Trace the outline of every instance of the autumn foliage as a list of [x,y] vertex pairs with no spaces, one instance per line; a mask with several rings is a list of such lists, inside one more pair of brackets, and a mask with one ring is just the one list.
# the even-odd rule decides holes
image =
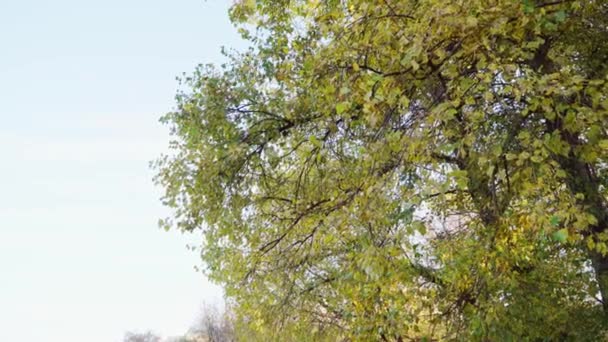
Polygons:
[[175,213],[163,223],[181,230],[200,230],[205,236],[202,255],[211,278],[223,285],[250,340],[304,341],[339,340],[383,341],[436,340],[497,341],[601,340],[607,326],[608,302],[608,2],[601,0],[561,1],[541,0],[247,0],[236,3],[229,14],[253,47],[247,51],[229,54],[229,63],[220,67],[202,66],[185,81],[186,90],[177,96],[177,109],[163,118],[173,133],[172,152],[157,162],[157,180],[166,190],[164,201]]

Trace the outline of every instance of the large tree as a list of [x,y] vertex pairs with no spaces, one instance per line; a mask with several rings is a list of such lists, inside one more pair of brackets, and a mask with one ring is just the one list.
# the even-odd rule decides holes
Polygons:
[[608,2],[602,0],[247,0],[235,3],[229,15],[253,46],[245,52],[229,54],[229,63],[218,68],[203,65],[185,81],[188,88],[177,96],[178,108],[163,118],[173,132],[173,153],[159,159],[157,181],[166,188],[164,200],[175,212],[164,224],[183,230],[201,230],[206,238],[201,252],[211,277],[226,287],[227,295],[235,301],[240,318],[265,339],[292,340],[339,339],[401,341],[410,339],[515,340],[601,340],[608,313],[608,169]]

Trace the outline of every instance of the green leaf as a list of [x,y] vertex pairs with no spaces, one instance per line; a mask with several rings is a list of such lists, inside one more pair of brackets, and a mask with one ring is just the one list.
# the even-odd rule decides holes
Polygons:
[[425,235],[427,231],[427,229],[425,223],[421,221],[417,220],[412,222],[413,228],[422,235]]
[[557,231],[553,234],[553,239],[558,242],[563,243],[567,242],[568,236],[568,230],[566,229],[562,229]]
[[554,16],[557,23],[561,23],[565,21],[567,17],[566,13],[564,10],[560,10],[556,12]]
[[337,104],[335,108],[338,115],[340,115],[350,108],[350,103],[348,102],[341,102]]
[[309,138],[309,141],[316,147],[321,148],[322,146],[321,142],[318,139],[315,135],[311,135]]
[[524,13],[529,14],[533,13],[535,10],[535,4],[533,0],[522,0],[523,7]]

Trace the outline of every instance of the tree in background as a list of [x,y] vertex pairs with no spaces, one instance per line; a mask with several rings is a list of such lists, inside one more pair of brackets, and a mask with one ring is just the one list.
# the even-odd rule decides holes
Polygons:
[[233,53],[223,67],[202,66],[184,82],[189,89],[177,96],[178,109],[162,118],[171,127],[173,153],[157,161],[158,181],[166,189],[164,201],[175,213],[163,223],[180,230],[201,230],[205,237],[202,255],[210,277],[224,286],[250,339],[290,341],[348,340],[599,340],[604,333],[608,311],[608,207],[606,201],[608,177],[608,2],[601,0],[307,0],[240,0],[229,13],[253,47],[242,53]]
[[[139,333],[127,332],[124,337],[123,342],[232,342],[236,341],[235,318],[230,306],[226,306],[221,312],[217,307],[209,305],[203,305],[200,316],[197,319],[195,324],[190,328],[188,332],[180,336],[163,338],[149,331],[144,333]],[[245,325],[240,331],[244,332]]]
[[191,329],[188,335],[199,337],[206,342],[232,342],[236,340],[235,333],[235,324],[233,314],[230,307],[225,308],[223,311],[219,311],[215,306],[205,305],[199,318],[196,325]]
[[161,337],[149,331],[144,333],[139,333],[127,332],[124,337],[123,342],[161,342]]

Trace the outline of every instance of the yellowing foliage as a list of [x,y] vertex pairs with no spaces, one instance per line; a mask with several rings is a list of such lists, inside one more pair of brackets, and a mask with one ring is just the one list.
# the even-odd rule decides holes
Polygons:
[[253,48],[230,56],[230,62],[221,68],[202,66],[185,81],[190,90],[177,96],[178,109],[162,118],[171,128],[173,153],[159,160],[157,181],[165,187],[165,202],[175,213],[164,224],[183,230],[201,230],[205,238],[202,255],[210,276],[226,288],[247,331],[247,339],[289,341],[352,340],[371,341],[444,340],[483,341],[602,340],[608,309],[608,207],[606,201],[608,142],[608,9],[607,1],[491,0],[248,0],[236,3],[229,14]]

